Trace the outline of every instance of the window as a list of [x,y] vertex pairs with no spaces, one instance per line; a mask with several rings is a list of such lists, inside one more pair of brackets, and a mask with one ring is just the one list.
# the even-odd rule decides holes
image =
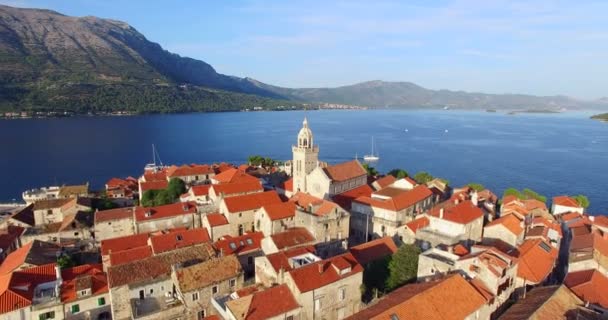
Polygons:
[[80,310],[79,305],[77,304],[75,304],[71,306],[71,313],[78,313]]
[[239,212],[239,218],[242,217],[242,212]]
[[253,256],[249,256],[248,259],[248,265],[252,265],[253,263]]
[[341,301],[345,300],[346,296],[345,298],[345,293],[346,289],[345,288],[341,288],[339,289],[338,300]]
[[53,211],[51,210],[47,210],[47,215],[52,215],[53,213]]
[[103,297],[99,297],[97,303],[98,301],[98,306],[100,306],[105,305],[106,301],[105,303],[105,298]]
[[230,287],[235,287],[236,285],[236,279],[230,279],[229,283]]
[[233,250],[236,250],[237,247],[235,243],[234,242],[230,242],[232,243],[229,243],[229,247]]
[[253,243],[252,239],[248,238],[247,237],[246,241],[248,245],[253,245]]
[[199,294],[198,292],[194,292],[192,295],[192,301],[196,301],[199,300]]
[[182,235],[177,235],[176,238],[177,241],[182,241],[183,239]]
[[198,319],[201,320],[206,317],[206,312],[204,308],[202,311],[201,309],[198,313]]
[[212,289],[212,294],[217,294],[219,290],[218,286],[213,286]]
[[74,236],[78,236],[79,234],[79,232],[74,232]]
[[314,301],[314,310],[316,311],[320,311],[321,307],[321,300],[320,298],[316,298]]
[[55,313],[56,312],[52,311],[50,312],[43,313],[39,315],[39,320],[55,319]]
[[286,319],[287,320],[294,320],[294,319],[293,315],[289,315],[291,316],[287,316]]
[[149,291],[150,295],[152,295],[154,291],[153,292],[153,288],[152,287]]

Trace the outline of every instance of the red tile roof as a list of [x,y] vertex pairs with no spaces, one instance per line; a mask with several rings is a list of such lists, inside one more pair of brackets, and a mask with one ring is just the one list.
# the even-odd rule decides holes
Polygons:
[[373,190],[369,185],[365,184],[356,188],[340,194],[334,195],[332,200],[336,203],[343,208],[350,210],[352,202],[359,197],[371,197]]
[[177,216],[195,214],[197,211],[196,203],[191,201],[187,202],[177,203],[153,207],[136,207],[135,212],[135,220],[138,222],[160,219],[169,218]]
[[416,219],[405,224],[413,233],[416,233],[418,229],[423,228],[430,225],[430,220],[426,217],[421,217],[417,219]]
[[288,200],[294,203],[303,211],[319,216],[323,216],[329,214],[334,211],[339,209],[339,207],[336,203],[318,198],[307,193],[299,192],[293,196]]
[[164,252],[173,250],[179,248],[191,246],[207,242],[210,242],[210,237],[206,228],[198,228],[182,231],[175,231],[151,237],[150,240],[154,254],[158,254]]
[[327,175],[331,180],[338,181],[343,181],[362,176],[366,176],[367,172],[360,163],[356,160],[346,162],[329,166],[323,169]]
[[167,176],[166,169],[165,169],[154,172],[155,171],[145,171],[143,176],[145,181],[147,182],[156,181],[167,181]]
[[137,234],[133,235],[103,240],[101,242],[101,252],[102,256],[121,251],[134,248],[148,245],[148,234]]
[[494,220],[486,225],[486,228],[500,225],[515,235],[520,235],[524,230],[522,223],[516,216],[512,215],[506,215]]
[[128,207],[126,208],[121,208],[99,211],[95,212],[95,223],[99,223],[108,221],[126,219],[133,219],[134,209],[133,207]]
[[211,227],[221,226],[222,225],[226,225],[229,223],[227,219],[223,214],[215,213],[210,213],[212,214],[207,214],[205,217]]
[[227,208],[230,213],[235,213],[257,209],[261,208],[262,206],[272,204],[281,203],[281,200],[276,191],[266,191],[268,192],[256,193],[226,198],[222,200],[225,204]]
[[468,254],[469,254],[469,250],[463,245],[461,244],[457,244],[453,249],[454,254],[458,255],[459,256],[464,256]]
[[522,278],[528,281],[528,284],[535,284],[540,283],[545,280],[552,271],[557,259],[558,253],[557,249],[550,244],[541,239],[534,239],[530,240],[527,240],[518,248],[519,252],[519,256],[518,277]]
[[149,190],[162,190],[167,188],[169,183],[165,180],[161,180],[159,181],[140,182],[140,186],[141,190],[142,193]]
[[271,238],[277,248],[280,250],[291,248],[298,246],[312,244],[315,242],[315,238],[306,228],[302,227],[297,227],[295,228],[290,228],[283,232],[278,233],[271,235]]
[[563,283],[578,296],[582,301],[600,305],[603,308],[608,308],[608,277],[593,269],[568,273]]
[[388,175],[381,178],[377,179],[374,183],[378,185],[379,189],[381,189],[387,187],[392,184],[397,180],[394,176],[390,175]]
[[577,208],[581,208],[577,201],[572,198],[568,196],[557,196],[553,198],[553,204],[555,205],[559,205],[569,207]]
[[[479,218],[483,219],[484,214],[482,210],[473,204],[470,200],[461,202],[453,207],[444,208],[443,219],[457,223],[462,224],[467,224],[472,222]],[[436,217],[440,216],[440,207],[434,207],[429,214]]]
[[464,319],[482,308],[487,301],[483,294],[479,292],[477,288],[464,279],[460,274],[455,274],[443,278],[437,281],[406,285],[390,293],[378,301],[378,303],[347,318],[349,320],[364,320],[373,319],[392,320],[394,315],[399,319],[451,320]]
[[292,192],[293,190],[293,178],[290,178],[284,182],[282,186],[285,191],[289,191]]
[[259,181],[255,181],[245,182],[227,183],[217,184],[211,186],[211,187],[216,195],[224,195],[241,194],[259,192],[265,191],[264,190]]
[[432,191],[424,185],[420,185],[415,187],[411,190],[400,193],[387,200],[383,200],[366,197],[360,197],[354,200],[357,202],[367,204],[371,206],[385,209],[393,211],[399,211],[413,206],[425,200],[433,195]]
[[83,279],[90,283],[91,295],[93,296],[106,293],[109,291],[107,277],[103,270],[102,264],[87,264],[61,270],[63,281],[61,287],[61,302],[66,303],[78,300],[77,291],[78,293],[77,282]]
[[[296,269],[294,269],[289,272],[298,290],[302,293],[317,289],[359,273],[363,272],[363,268],[357,261],[351,253],[346,253],[328,259],[306,265]],[[349,267],[351,271],[347,271]]]
[[[243,303],[246,310],[244,316],[237,315],[237,318],[245,320],[263,320],[279,316],[301,307],[300,306],[285,283],[281,285],[275,286],[262,291],[255,292],[250,296],[242,297],[234,302],[239,304]],[[231,302],[228,303],[230,306]]]
[[225,236],[220,240],[216,241],[213,245],[216,251],[220,252],[224,255],[235,254],[244,254],[253,251],[257,250],[261,250],[261,242],[265,235],[261,232],[251,232],[237,237]]
[[258,179],[246,173],[235,168],[231,168],[220,173],[214,176],[214,180],[220,183],[248,183],[259,182]]
[[148,245],[144,245],[146,246],[141,246],[133,248],[115,252],[110,253],[109,258],[110,256],[110,265],[114,266],[117,265],[128,263],[146,258],[152,256],[152,248]]
[[271,221],[274,221],[289,218],[295,216],[296,207],[293,202],[287,202],[283,203],[279,203],[267,205],[263,206],[264,211],[266,212]]
[[594,217],[593,224],[606,228],[608,228],[608,216],[604,215],[598,215]]
[[370,262],[382,259],[395,253],[398,249],[395,243],[391,237],[385,237],[377,239],[350,248],[349,250],[355,258],[361,265],[365,265]]
[[187,165],[177,166],[173,165],[167,169],[167,177],[171,178],[172,177],[192,176],[201,175],[214,174],[214,171],[212,167],[208,165],[198,165],[192,164],[194,165]]
[[292,267],[288,259],[294,257],[305,254],[309,253],[316,254],[316,249],[311,245],[306,246],[302,246],[290,249],[277,252],[266,256],[276,273],[278,273],[282,267],[286,272],[292,270]]
[[32,304],[35,287],[40,284],[56,280],[55,273],[55,264],[53,263],[5,274],[0,276],[0,314],[2,314],[28,307]]
[[196,185],[189,188],[192,190],[190,190],[194,196],[204,196],[208,195],[211,185]]

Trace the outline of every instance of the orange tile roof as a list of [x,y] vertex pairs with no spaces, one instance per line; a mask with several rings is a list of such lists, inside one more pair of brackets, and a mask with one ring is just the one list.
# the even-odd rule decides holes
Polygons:
[[182,231],[174,231],[151,237],[150,240],[154,254],[158,254],[164,252],[173,250],[179,248],[197,245],[206,242],[210,242],[210,238],[206,228],[198,228]]
[[271,221],[279,220],[289,218],[295,216],[296,207],[293,202],[287,202],[283,203],[279,203],[267,205],[263,206],[264,211],[266,212]]
[[55,271],[55,263],[44,265],[0,275],[0,314],[6,313],[31,306],[35,287],[40,284],[56,280]]
[[221,226],[222,225],[226,225],[229,223],[227,219],[223,214],[215,213],[210,213],[212,214],[207,214],[205,217],[211,227]]
[[196,185],[189,188],[192,190],[190,190],[194,196],[204,196],[208,195],[211,185]]
[[[188,215],[195,214],[197,211],[196,203],[191,201],[187,202],[183,202],[165,205],[152,207],[136,207],[134,217],[135,215],[135,221],[139,222],[151,220],[169,218],[184,215]],[[150,213],[147,217],[146,213]]]
[[524,230],[522,223],[518,218],[513,215],[506,215],[494,220],[486,225],[486,228],[489,227],[501,225],[515,235],[520,235]]
[[351,160],[351,161],[329,166],[323,169],[324,171],[331,180],[338,181],[343,181],[362,176],[366,176],[367,172],[360,163],[356,160]]
[[563,283],[578,296],[582,300],[593,304],[597,304],[604,308],[608,308],[608,277],[593,269],[568,273]]
[[100,245],[101,247],[101,252],[102,256],[121,251],[135,248],[148,245],[148,234],[138,234],[102,240]]
[[306,228],[302,227],[295,227],[282,232],[271,235],[271,238],[277,248],[280,250],[291,248],[298,246],[312,244],[315,242],[315,238]]
[[255,181],[244,182],[228,183],[216,184],[211,186],[211,187],[216,195],[222,195],[220,194],[226,195],[239,194],[259,192],[265,191],[259,181]]
[[[2,253],[6,252],[6,251],[11,249],[11,247],[16,241],[25,232],[25,228],[18,226],[9,225],[5,228],[0,230],[0,249]],[[2,261],[0,258],[0,262]]]
[[248,253],[252,251],[261,250],[261,242],[265,235],[261,232],[251,232],[237,237],[225,236],[221,239],[215,242],[213,245],[216,251],[220,252],[224,255],[235,254],[243,254]]
[[227,209],[228,209],[229,213],[235,213],[257,209],[261,208],[262,206],[272,204],[281,203],[281,200],[278,194],[274,191],[268,191],[266,192],[256,193],[225,198],[222,200],[225,204]]
[[394,176],[390,175],[388,175],[378,179],[373,183],[376,183],[379,187],[379,189],[383,189],[383,188],[387,187],[392,184],[397,180]]
[[293,190],[293,178],[290,178],[284,182],[282,186],[285,191],[289,191],[292,192]]
[[525,208],[530,211],[536,209],[548,210],[547,209],[546,203],[543,202],[536,199],[525,199],[527,200],[523,200],[523,203]]
[[455,246],[454,246],[453,250],[454,254],[458,255],[459,256],[464,256],[468,254],[469,254],[469,250],[463,245],[459,243]]
[[423,228],[430,225],[430,220],[425,216],[426,217],[421,217],[405,224],[414,234],[416,233],[418,229]]
[[172,177],[192,176],[201,175],[213,174],[214,172],[213,168],[208,165],[198,165],[194,164],[192,165],[172,166],[167,169],[167,177],[171,178]]
[[561,220],[565,222],[568,222],[572,220],[578,219],[582,219],[583,217],[583,215],[581,213],[577,212],[569,212],[561,215]]
[[536,284],[544,281],[552,271],[557,259],[558,253],[557,249],[548,243],[541,239],[533,239],[531,240],[527,240],[518,248],[519,252],[519,256],[518,277],[522,278],[528,281],[528,284]]
[[398,249],[395,243],[392,238],[387,236],[364,243],[350,248],[349,250],[355,258],[361,265],[365,265],[370,262],[382,259],[395,253]]
[[26,258],[30,251],[34,242],[31,241],[9,254],[5,259],[0,266],[0,274],[4,274],[9,273],[18,268],[25,262]]
[[[575,315],[578,308],[584,304],[569,289],[562,285],[554,285],[552,286],[543,286],[534,288],[526,294],[526,298],[518,300],[514,305],[510,307],[501,315],[499,319],[504,320],[538,319],[542,320],[547,319],[572,319],[567,316],[574,311]],[[583,317],[586,319],[600,319],[593,317],[589,318]]]
[[95,223],[99,223],[108,221],[126,219],[133,219],[134,207],[129,207],[125,208],[119,208],[99,211],[95,212]]
[[276,273],[278,273],[282,267],[286,272],[293,269],[288,259],[290,258],[308,253],[316,254],[316,249],[311,245],[306,246],[302,246],[290,249],[277,252],[266,256]]
[[364,320],[373,319],[392,320],[393,315],[400,319],[451,320],[464,319],[482,308],[486,303],[486,297],[459,274],[454,274],[433,282],[420,283],[403,286],[388,294],[376,304],[353,315],[347,320]]
[[106,273],[104,274],[102,265],[98,264],[87,264],[61,270],[63,281],[61,287],[61,302],[66,303],[78,300],[77,291],[78,291],[77,284],[78,281],[83,278],[90,278],[90,283],[91,295],[94,296],[100,294],[106,293],[109,291]]
[[602,215],[598,215],[594,217],[593,224],[603,227],[608,228],[608,216]]
[[133,248],[120,251],[113,252],[109,254],[110,261],[110,265],[114,266],[117,265],[128,263],[139,260],[144,259],[153,255],[152,248],[148,245],[144,245],[146,246],[141,246]]
[[[470,223],[479,218],[483,218],[484,214],[482,210],[474,205],[470,200],[460,202],[460,203],[454,206],[450,207],[444,209],[443,219],[457,223],[462,224],[466,224]],[[440,216],[440,207],[434,207],[429,214],[436,217]]]
[[220,183],[233,183],[240,182],[238,183],[249,182],[251,183],[260,181],[258,179],[246,173],[235,168],[231,168],[220,173],[214,176],[214,180]]
[[135,178],[131,177],[124,179],[113,177],[106,182],[106,187],[107,189],[120,188],[132,188],[137,186],[137,181]]
[[376,207],[394,211],[399,211],[413,206],[425,200],[433,195],[432,191],[424,185],[419,185],[410,190],[400,193],[389,199],[385,200],[376,199],[367,197],[360,197],[354,200],[360,203],[367,204],[373,207]]
[[373,190],[369,185],[366,184],[350,190],[340,194],[334,195],[332,199],[333,201],[343,208],[347,209],[351,208],[352,201],[359,197],[371,197]]
[[140,186],[141,190],[142,193],[149,190],[162,190],[167,188],[169,183],[165,180],[161,180],[159,181],[154,181],[140,182]]
[[559,205],[569,207],[577,208],[581,208],[577,202],[572,198],[568,196],[557,196],[553,198],[553,204],[555,205]]
[[268,319],[282,315],[296,309],[300,308],[300,306],[285,283],[281,285],[275,286],[262,291],[258,291],[249,296],[245,296],[227,303],[229,307],[235,304],[243,305],[244,315],[238,314],[236,318],[246,320],[261,320]]
[[[346,253],[328,259],[306,265],[296,269],[294,269],[289,272],[298,290],[302,293],[317,289],[359,273],[363,272],[363,267],[359,264],[351,253]],[[350,268],[351,270],[340,275],[340,270],[345,270],[345,267]]]

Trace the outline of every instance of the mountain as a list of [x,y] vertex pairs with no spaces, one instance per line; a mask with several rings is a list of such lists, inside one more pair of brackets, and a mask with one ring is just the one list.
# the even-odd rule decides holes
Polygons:
[[[219,74],[207,63],[168,52],[158,44],[149,41],[139,32],[124,22],[94,17],[71,17],[49,10],[15,8],[0,5],[0,85],[3,89],[0,95],[0,105],[17,105],[23,107],[44,107],[64,104],[70,106],[86,103],[92,104],[108,95],[114,95],[116,104],[130,104],[140,89],[144,92],[153,91],[157,88],[164,93],[173,94],[186,99],[205,97],[204,100],[222,100],[232,92],[257,95],[250,101],[260,101],[260,97],[279,99],[283,97],[240,78]],[[242,94],[230,98],[247,103],[250,99]],[[190,85],[188,94],[183,94],[184,84]]]

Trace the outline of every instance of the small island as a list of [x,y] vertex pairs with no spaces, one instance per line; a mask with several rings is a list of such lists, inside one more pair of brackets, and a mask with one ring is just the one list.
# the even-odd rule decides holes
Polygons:
[[599,120],[603,122],[608,122],[608,113],[604,113],[602,114],[598,114],[591,117],[591,119]]

